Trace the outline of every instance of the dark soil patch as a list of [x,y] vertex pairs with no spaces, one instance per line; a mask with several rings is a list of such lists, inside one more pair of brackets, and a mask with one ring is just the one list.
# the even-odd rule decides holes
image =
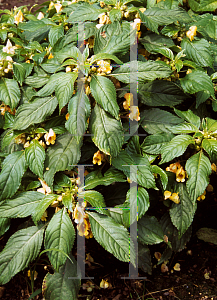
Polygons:
[[[11,1],[5,0],[0,0],[0,9],[9,9],[9,10],[15,6],[17,7],[27,5],[28,8],[30,8],[35,4],[41,4],[45,2],[45,0],[9,0]],[[36,8],[34,9],[36,9],[40,8],[38,7]]]

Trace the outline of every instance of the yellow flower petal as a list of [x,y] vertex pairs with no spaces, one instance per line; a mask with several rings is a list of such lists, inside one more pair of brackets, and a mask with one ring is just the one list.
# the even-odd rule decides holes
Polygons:
[[181,167],[177,170],[176,175],[176,181],[179,182],[185,182],[185,172],[183,168],[184,167]]
[[191,41],[192,41],[196,35],[197,27],[198,26],[191,26],[187,32],[186,31],[186,35],[190,40]]
[[19,10],[18,14],[14,16],[14,21],[15,19],[14,23],[18,24],[17,25],[21,22],[23,22],[24,18],[23,14],[21,10]]
[[54,144],[55,144],[56,136],[55,132],[51,129],[53,128],[50,128],[49,132],[44,135],[44,139],[45,139],[47,145]]
[[181,269],[180,268],[180,264],[178,263],[177,262],[173,268],[175,271],[180,271]]
[[169,198],[171,200],[175,203],[177,204],[181,202],[180,201],[179,197],[177,193],[173,193]]
[[171,195],[172,193],[169,191],[165,191],[164,194],[164,200],[168,199]]

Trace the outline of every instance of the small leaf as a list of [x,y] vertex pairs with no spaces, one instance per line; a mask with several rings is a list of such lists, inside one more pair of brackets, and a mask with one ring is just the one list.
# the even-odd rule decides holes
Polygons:
[[2,217],[4,218],[0,218],[0,237],[5,234],[10,227],[10,218],[8,218]]
[[14,75],[19,83],[20,83],[21,86],[22,84],[25,79],[26,71],[23,65],[19,63],[13,63],[13,71]]
[[20,100],[21,93],[17,83],[16,80],[12,79],[4,78],[2,77],[0,80],[0,99],[13,110],[15,108],[16,108]]
[[30,143],[29,148],[28,146],[25,150],[25,156],[27,164],[28,164],[31,171],[41,178],[43,178],[43,173],[45,157],[45,151],[43,147],[39,144],[38,140],[33,139]]
[[208,153],[211,161],[215,163],[217,163],[217,141],[212,139],[204,139],[202,143],[202,146],[204,150]]

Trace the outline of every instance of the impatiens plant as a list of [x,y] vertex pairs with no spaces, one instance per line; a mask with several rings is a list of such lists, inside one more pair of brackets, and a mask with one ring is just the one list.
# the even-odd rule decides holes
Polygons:
[[[168,270],[165,262],[175,252],[182,251],[191,236],[191,226],[197,207],[197,200],[204,200],[211,173],[216,173],[217,155],[217,129],[216,112],[217,50],[216,35],[217,17],[211,13],[217,8],[216,2],[210,1],[177,0],[153,1],[146,0],[126,1],[108,0],[104,1],[47,1],[34,12],[25,6],[2,11],[0,22],[0,113],[1,138],[0,143],[1,170],[0,177],[0,231],[3,236],[10,227],[10,221],[14,218],[24,218],[21,228],[11,235],[0,255],[0,284],[5,284],[43,253],[48,256],[53,272],[46,275],[43,284],[43,295],[45,299],[76,299],[80,286],[81,272],[72,253],[75,237],[94,238],[103,247],[121,261],[130,262],[136,268],[138,263],[143,272],[151,273],[151,259],[149,245],[164,243],[164,253],[159,256],[158,263]],[[129,234],[135,223],[138,230],[138,241]],[[109,282],[103,281],[100,286],[109,286]]]

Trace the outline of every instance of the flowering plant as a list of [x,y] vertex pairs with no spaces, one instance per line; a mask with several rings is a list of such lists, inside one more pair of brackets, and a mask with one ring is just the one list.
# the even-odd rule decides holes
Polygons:
[[[47,274],[43,291],[45,299],[77,299],[81,279],[74,279],[72,286],[66,284],[67,276],[77,276],[77,265],[72,253],[76,232],[85,238],[93,238],[118,259],[129,263],[129,227],[137,222],[139,252],[131,244],[130,261],[135,268],[138,260],[143,272],[152,273],[149,247],[153,244],[163,243],[164,251],[157,264],[162,264],[171,257],[172,253],[183,249],[191,237],[191,226],[199,201],[206,199],[206,192],[213,191],[209,184],[210,176],[216,176],[217,150],[216,92],[217,68],[217,51],[215,26],[217,21],[212,13],[217,7],[216,2],[208,1],[147,1],[86,1],[79,0],[67,1],[47,1],[34,13],[25,6],[3,11],[0,21],[0,113],[1,138],[0,143],[1,172],[0,177],[0,214],[1,236],[9,229],[11,218],[26,218],[22,228],[12,235],[0,255],[0,284],[6,284],[14,275],[28,267],[38,256],[43,246],[54,270],[54,275]],[[109,288],[109,282],[103,281],[103,288]],[[62,294],[62,285],[67,291]],[[105,189],[99,193],[99,186]],[[117,195],[114,200],[114,190]]]

